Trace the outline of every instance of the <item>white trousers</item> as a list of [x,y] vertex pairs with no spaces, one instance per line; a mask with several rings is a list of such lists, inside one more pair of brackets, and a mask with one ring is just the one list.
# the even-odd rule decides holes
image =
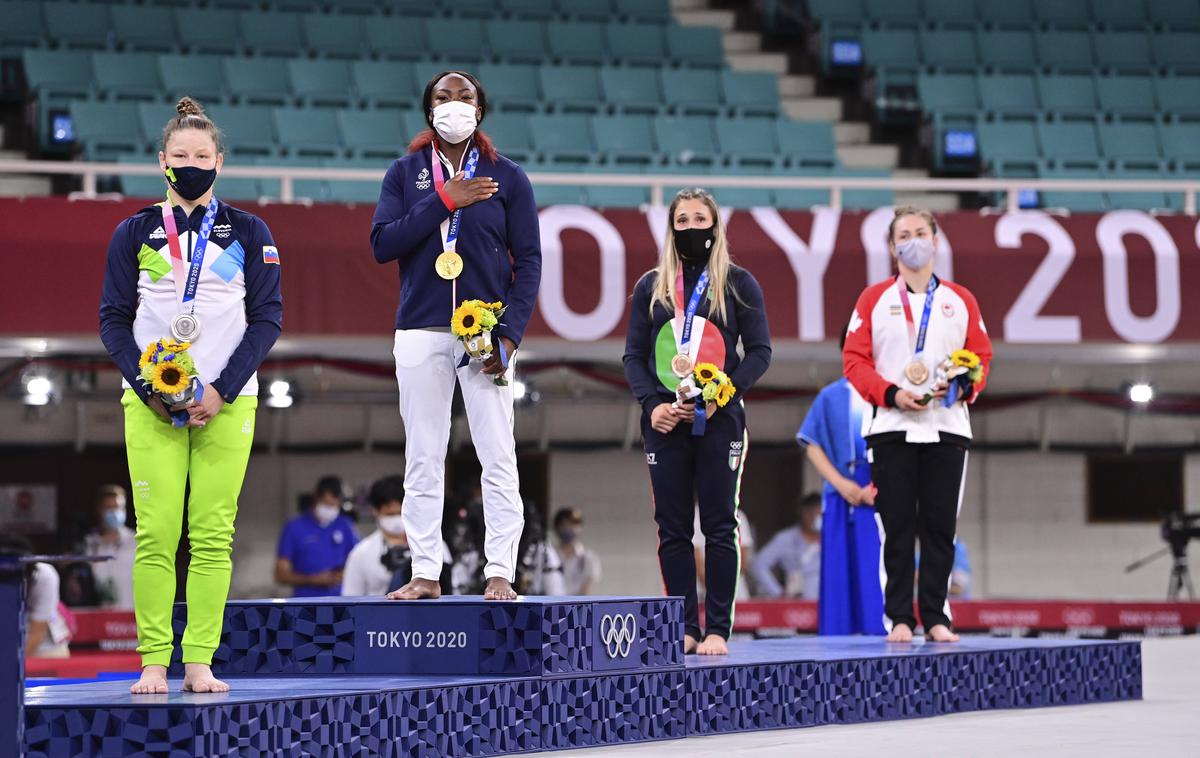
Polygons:
[[[405,431],[405,491],[403,521],[412,555],[413,578],[438,580],[443,562],[442,520],[445,490],[445,462],[451,427],[451,408],[456,380],[461,387],[473,443],[482,468],[481,486],[486,527],[484,576],[513,580],[519,542],[524,527],[524,508],[520,497],[514,435],[514,398],[512,386],[496,386],[477,361],[457,369],[465,349],[448,330],[396,330],[394,352],[399,390],[399,406]],[[513,381],[514,368],[510,366],[508,380]]]

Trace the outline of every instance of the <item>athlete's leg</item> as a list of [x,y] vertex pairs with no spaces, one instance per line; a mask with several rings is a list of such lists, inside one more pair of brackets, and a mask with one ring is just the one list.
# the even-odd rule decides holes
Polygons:
[[740,405],[732,405],[720,410],[708,421],[705,435],[693,439],[697,448],[695,473],[701,526],[705,539],[706,609],[705,638],[715,636],[727,641],[732,629],[737,580],[741,569],[739,536],[737,532],[736,512],[740,502],[740,485],[748,450],[748,441],[744,421],[744,412]]
[[901,624],[910,636],[916,622],[913,611],[913,585],[915,569],[915,540],[917,532],[918,459],[917,452],[919,445],[896,441],[876,445],[871,448],[871,469],[873,480],[877,486],[876,509],[881,530],[883,571],[879,576],[884,586],[885,626],[890,634]]
[[695,500],[693,447],[688,426],[682,424],[666,435],[653,430],[644,415],[643,426],[644,446],[652,487],[655,522],[658,528],[658,556],[665,594],[684,597],[684,633],[695,641],[700,638],[700,632],[697,601],[695,555],[692,539],[694,530]]
[[919,532],[921,548],[918,597],[921,619],[927,634],[931,634],[944,641],[953,636],[934,632],[935,627],[942,626],[949,633],[952,619],[947,597],[954,559],[957,516],[960,507],[966,472],[967,452],[963,447],[948,443],[921,445],[920,465]]

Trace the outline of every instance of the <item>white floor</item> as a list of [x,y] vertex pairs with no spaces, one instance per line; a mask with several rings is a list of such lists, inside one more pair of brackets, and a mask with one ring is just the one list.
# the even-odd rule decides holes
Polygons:
[[668,758],[672,756],[754,756],[758,758],[793,758],[802,754],[824,758],[854,757],[874,755],[903,756],[949,755],[976,758],[1047,755],[1056,758],[1095,758],[1142,755],[1157,758],[1196,758],[1200,751],[1200,636],[1143,641],[1144,701],[961,714],[925,719],[746,733],[577,751],[581,758]]

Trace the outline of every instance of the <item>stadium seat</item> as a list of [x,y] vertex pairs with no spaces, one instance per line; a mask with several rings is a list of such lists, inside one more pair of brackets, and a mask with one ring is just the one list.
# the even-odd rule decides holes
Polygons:
[[974,29],[942,28],[922,28],[919,33],[924,64],[942,71],[974,72],[980,63]]
[[[161,143],[163,130],[168,121],[177,115],[175,104],[155,103],[142,103],[137,106],[138,119],[140,126],[140,131],[146,151],[156,153],[163,147]],[[203,103],[207,113],[208,104]]]
[[159,80],[157,56],[149,53],[120,53],[101,52],[93,54],[93,69],[98,91],[103,95],[113,100],[159,100],[162,95],[162,85]]
[[713,119],[698,117],[659,117],[655,118],[653,122],[656,143],[672,164],[679,167],[710,166],[719,162],[719,150],[713,132]]
[[1148,122],[1135,122],[1129,123],[1119,122],[1109,123],[1101,122],[1097,126],[1101,151],[1104,156],[1112,161],[1148,163],[1157,163],[1162,159],[1155,124]]
[[527,19],[550,19],[554,14],[553,4],[544,0],[498,0],[498,9],[516,18]]
[[456,18],[490,19],[497,13],[496,0],[456,0],[453,4],[448,5],[450,11]]
[[1168,30],[1193,31],[1200,31],[1200,4],[1183,0],[1146,0],[1147,12],[1148,17],[1155,23]]
[[543,65],[539,71],[541,90],[546,102],[546,106],[561,113],[597,113],[602,111],[604,107],[603,96],[600,89],[598,70],[591,66],[557,66]]
[[364,16],[377,16],[382,10],[378,0],[328,0],[332,12],[337,13]]
[[983,23],[992,28],[1021,28],[1028,29],[1032,27],[1034,20],[1032,0],[1006,0],[999,2],[985,0],[979,3],[979,17]]
[[662,69],[660,73],[662,90],[666,106],[678,115],[717,115],[723,110],[720,100],[720,78],[716,71],[701,69]]
[[273,114],[275,129],[282,147],[292,156],[306,156],[339,157],[341,152],[336,112],[330,109],[310,108],[288,108],[274,108]]
[[292,93],[306,106],[350,106],[356,101],[352,91],[352,77],[350,63],[338,60],[316,60],[301,59],[287,61],[288,76]]
[[306,14],[301,19],[305,43],[308,49],[321,57],[355,59],[362,56],[363,23],[357,16],[343,15],[320,15]]
[[605,99],[617,112],[626,114],[635,113],[655,115],[661,112],[665,106],[658,76],[643,69],[636,69],[604,67],[599,72],[601,87]]
[[1057,161],[1074,161],[1078,159],[1088,161],[1099,161],[1099,151],[1095,123],[1090,121],[1071,121],[1061,122],[1042,120],[1037,123],[1038,140],[1041,148],[1041,153],[1045,158]]
[[291,101],[287,62],[274,58],[243,59],[239,58],[223,58],[222,63],[226,85],[231,96],[240,104],[264,104],[283,105]]
[[1156,109],[1152,79],[1148,76],[1117,75],[1096,78],[1097,99],[1100,108],[1113,114],[1142,116],[1146,118],[1152,118]]
[[579,114],[561,114],[544,116],[530,120],[531,138],[534,146],[541,156],[543,162],[557,164],[568,164],[580,166],[595,162],[596,152],[590,132],[589,117]]
[[[296,199],[309,199],[317,202],[328,200],[329,190],[324,180],[316,179],[294,179],[292,185],[293,194]],[[280,156],[258,157],[252,160],[255,165],[289,167],[321,167],[322,159],[309,156]],[[279,179],[269,178],[261,178],[256,180],[244,180],[256,182],[255,190],[259,195],[271,198],[279,198],[281,194],[281,183]],[[251,191],[248,186],[244,191],[247,193]]]
[[[419,134],[430,129],[424,113],[417,111],[403,111],[401,114],[402,132],[401,137],[403,141],[411,142]],[[490,117],[487,123],[490,123]]]
[[1173,73],[1200,73],[1200,56],[1197,52],[1200,48],[1200,32],[1161,32],[1153,35],[1151,45],[1157,65]]
[[889,72],[902,71],[915,71],[919,68],[920,52],[918,37],[916,31],[911,29],[865,29],[862,34],[864,60],[868,66],[875,68],[887,68]]
[[517,63],[506,63],[502,64],[482,64],[479,68],[479,77],[488,92],[489,109],[503,111],[538,112],[543,106],[539,76],[539,67],[533,64]]
[[[1147,72],[1155,67],[1150,46],[1150,37],[1143,31],[1101,31],[1094,36],[1097,65],[1111,71]],[[1200,53],[1193,52],[1195,57],[1200,57]]]
[[918,0],[865,0],[865,19],[884,28],[897,28],[908,27],[915,28],[921,20],[921,12]]
[[[568,204],[574,205],[588,203],[585,186],[580,185],[566,185],[550,184],[543,182],[533,182],[533,189],[536,203],[540,207]],[[536,163],[525,167],[528,172],[560,173],[578,170],[578,166],[553,164],[549,163]]]
[[603,24],[596,22],[557,21],[548,23],[546,27],[546,36],[550,53],[555,59],[570,63],[600,64],[608,59],[609,55],[605,41],[605,28]]
[[1058,118],[1067,117],[1092,117],[1097,109],[1094,78],[1089,75],[1066,75],[1038,74],[1036,78],[1036,85],[1041,106],[1044,111]]
[[665,29],[665,39],[668,55],[674,61],[687,66],[710,68],[722,68],[725,62],[721,31],[714,27],[695,27],[668,25]]
[[981,64],[996,71],[1031,72],[1037,68],[1037,56],[1033,36],[1029,29],[992,29],[979,31],[979,47]]
[[221,57],[209,55],[194,55],[170,54],[157,56],[158,75],[168,99],[174,102],[184,95],[192,96],[204,103],[214,103],[224,101],[226,96]]
[[243,48],[238,31],[238,17],[234,11],[214,8],[179,8],[175,10],[176,21],[175,26],[180,44],[190,53],[227,54],[235,54]]
[[792,169],[803,168],[820,168],[831,169],[837,165],[836,143],[832,123],[817,121],[810,122],[780,119],[774,123],[775,141],[788,167]]
[[[1079,212],[1100,212],[1108,209],[1105,193],[1070,190],[1048,190],[1041,193],[1041,206],[1049,208],[1064,208]],[[1049,166],[1043,167],[1040,173],[1041,178],[1060,179],[1104,179],[1104,171],[1097,165],[1089,167],[1082,166],[1065,168]]]
[[[332,202],[339,202],[375,205],[379,200],[382,177],[378,179],[366,181],[326,180],[327,199]],[[378,171],[386,170],[388,163],[372,159],[324,159],[319,162],[322,167],[337,169],[372,169]]]
[[109,47],[111,20],[108,6],[99,4],[85,4],[69,2],[47,2],[42,6],[48,35],[59,48],[97,49],[102,50]]
[[238,26],[241,36],[247,47],[260,56],[298,57],[303,53],[302,30],[299,14],[263,11],[246,11],[238,14]]
[[536,64],[544,63],[548,57],[545,24],[539,21],[529,20],[492,20],[484,27],[487,37],[488,47],[493,55],[505,62]]
[[[830,191],[824,188],[800,189],[774,188],[773,193],[775,206],[781,210],[806,210],[819,206],[828,206],[830,201]],[[793,169],[788,172],[788,177],[827,177],[831,174],[829,169],[814,167]]]
[[1091,21],[1091,13],[1086,0],[1037,0],[1034,4],[1034,11],[1035,19],[1041,24],[1062,29],[1086,29]]
[[606,186],[590,185],[584,188],[586,203],[590,206],[602,209],[635,209],[650,203],[650,191],[648,187],[632,186]]
[[428,17],[436,15],[442,15],[443,6],[422,0],[391,0],[386,5],[391,11],[393,15],[409,21],[416,17]]
[[771,189],[762,187],[714,187],[710,189],[717,203],[721,207],[743,210],[754,208],[774,207],[774,197]]
[[662,157],[655,144],[653,126],[650,116],[625,114],[620,116],[594,116],[591,121],[592,132],[596,141],[596,146],[606,164],[630,167],[645,167],[661,162]]
[[428,58],[429,49],[423,21],[419,19],[396,17],[371,18],[364,26],[367,45],[373,53],[383,58],[402,60],[416,60]]
[[613,7],[616,13],[632,21],[655,22],[665,24],[672,20],[669,0],[614,0]]
[[427,35],[429,51],[441,60],[452,60],[477,61],[483,59],[485,48],[482,23],[475,19],[435,19],[427,21]]
[[[842,207],[850,209],[873,209],[893,205],[895,201],[894,192],[889,189],[847,189],[842,192]],[[891,174],[887,169],[847,168],[839,168],[831,173],[835,176],[866,178],[890,178]]]
[[1037,92],[1034,77],[1030,74],[984,74],[979,79],[979,91],[981,104],[984,111],[991,113],[1000,113],[1014,115],[1023,115],[1031,119],[1035,117],[1039,111]]
[[1155,94],[1160,114],[1169,117],[1190,120],[1200,120],[1200,76],[1175,76],[1155,78],[1154,82]]
[[973,118],[978,111],[979,104],[978,87],[975,76],[971,74],[931,74],[923,73],[918,76],[917,88],[922,107],[926,112],[937,113],[943,116],[960,116]]
[[[163,178],[157,175],[129,174],[119,174],[121,192],[128,197],[132,197],[152,199],[157,203],[163,199],[167,186]],[[153,165],[157,162],[157,158],[141,153],[125,153],[114,156],[117,163],[146,166]]]
[[422,93],[415,88],[412,63],[393,61],[359,61],[351,63],[351,74],[355,90],[370,108],[409,108],[418,107]]
[[[1164,191],[1147,192],[1118,190],[1105,192],[1108,207],[1112,209],[1130,209],[1147,211],[1182,207],[1182,194],[1176,194],[1173,202]],[[1149,166],[1127,167],[1119,166],[1107,172],[1108,178],[1122,180],[1159,180],[1164,178],[1162,168],[1158,166]]]
[[981,121],[977,128],[979,151],[985,163],[991,167],[993,174],[1000,176],[1012,175],[1015,167],[1023,167],[1028,175],[1036,175],[1039,157],[1038,135],[1034,121],[1018,120]]
[[59,102],[69,98],[87,98],[93,95],[91,54],[79,51],[53,51],[37,49],[26,49],[21,53],[26,81],[31,93],[36,94],[39,100]]
[[752,72],[734,71],[726,69],[721,72],[720,77],[722,97],[725,104],[737,115],[745,117],[762,117],[777,118],[780,113],[780,101],[777,75],[767,72]]
[[273,125],[271,109],[263,106],[214,106],[205,110],[222,131],[225,138],[227,152],[236,155],[249,155],[272,156],[278,154],[278,142]]
[[170,8],[150,6],[112,5],[110,10],[114,41],[123,49],[135,51],[170,52],[174,50],[178,42],[174,29],[174,14]]
[[827,35],[831,32],[835,33],[856,32],[866,15],[864,0],[807,0],[808,13],[821,27],[823,34]]
[[[615,15],[612,0],[557,0],[555,4],[559,13],[564,17],[577,20],[602,21],[607,21]],[[545,7],[549,3],[541,2],[541,7]]]
[[634,23],[627,24],[615,23],[607,23],[605,27],[606,46],[613,61],[625,66],[660,66],[668,56],[665,42],[664,27],[660,24]]
[[1044,29],[1035,32],[1035,46],[1039,64],[1063,72],[1091,72],[1095,64],[1090,33],[1086,31],[1074,30]]
[[519,163],[525,163],[533,160],[536,154],[530,135],[529,118],[523,114],[509,113],[489,114],[481,126],[482,130],[489,136],[500,153]]
[[738,170],[762,169],[777,170],[782,167],[783,159],[776,143],[775,125],[772,120],[762,119],[717,118],[714,123],[719,149],[727,158],[729,166]]
[[145,141],[142,136],[136,103],[122,103],[94,102],[76,100],[71,102],[69,107],[75,130],[76,143],[89,160],[108,160],[123,152],[128,153],[143,152]]
[[407,141],[402,138],[403,127],[399,112],[390,110],[363,111],[359,110],[340,110],[336,114],[341,143],[352,156],[358,158],[370,158],[393,159],[403,154]]
[[978,10],[975,0],[921,0],[921,15],[922,21],[952,28],[974,28],[978,20]]
[[1130,29],[1143,31],[1147,20],[1146,15],[1146,8],[1142,0],[1090,0],[1091,12],[1091,20],[1107,28],[1114,29]]
[[0,18],[4,18],[4,24],[0,26],[0,52],[15,51],[26,48],[43,46],[48,38],[42,15],[42,3],[26,0],[2,0],[0,4]]

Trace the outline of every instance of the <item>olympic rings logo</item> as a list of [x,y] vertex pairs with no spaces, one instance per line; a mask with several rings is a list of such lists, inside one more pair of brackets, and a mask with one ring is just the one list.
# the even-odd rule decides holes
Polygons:
[[600,624],[600,633],[601,639],[605,646],[607,654],[610,659],[628,657],[638,631],[635,617],[631,614],[608,614],[602,617]]

